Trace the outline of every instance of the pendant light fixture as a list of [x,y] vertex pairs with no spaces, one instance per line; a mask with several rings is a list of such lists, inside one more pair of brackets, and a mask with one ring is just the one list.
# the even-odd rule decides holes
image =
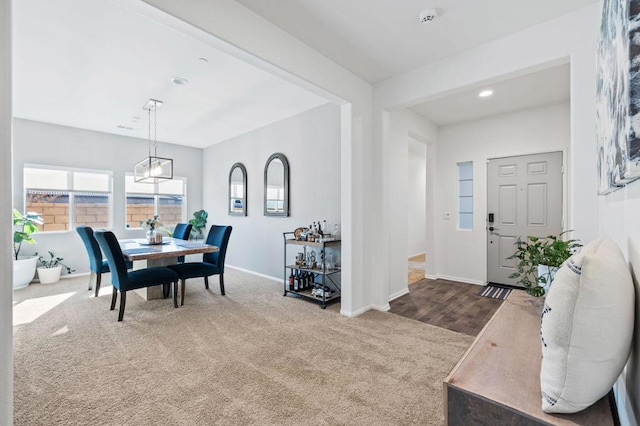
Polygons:
[[[163,103],[162,101],[151,99],[142,108],[148,111],[148,157],[135,164],[134,169],[134,178],[135,182],[146,183],[157,183],[166,180],[173,179],[173,160],[168,158],[157,157],[157,110]],[[151,128],[152,114],[154,123],[153,146],[153,151],[152,149]]]

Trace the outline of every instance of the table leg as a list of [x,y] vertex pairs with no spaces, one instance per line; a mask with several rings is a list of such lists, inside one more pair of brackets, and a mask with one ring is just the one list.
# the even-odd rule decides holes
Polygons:
[[[135,292],[146,300],[164,299],[162,284],[157,286],[149,287],[134,290]],[[147,268],[163,266],[177,264],[177,257],[169,257],[171,258],[150,259],[146,261],[146,266]]]

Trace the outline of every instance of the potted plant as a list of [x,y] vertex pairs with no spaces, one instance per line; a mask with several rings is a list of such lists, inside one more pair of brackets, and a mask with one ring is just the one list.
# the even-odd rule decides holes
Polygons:
[[38,262],[41,266],[37,268],[39,279],[41,284],[48,284],[58,282],[60,278],[62,267],[64,266],[69,274],[75,271],[62,262],[64,259],[55,255],[52,251],[48,251],[49,255],[48,259],[42,256],[38,256]]
[[570,231],[565,231],[557,236],[551,235],[544,237],[527,236],[527,241],[518,240],[515,244],[518,246],[516,252],[507,259],[518,259],[515,272],[508,277],[517,279],[518,283],[524,286],[527,293],[536,297],[544,296],[552,282],[556,271],[581,245],[577,239],[562,240],[562,236]]
[[37,256],[20,257],[20,253],[23,243],[33,244],[35,241],[31,235],[38,231],[38,226],[44,223],[42,218],[37,213],[31,212],[22,214],[14,208],[13,213],[13,224],[14,228],[13,237],[13,249],[14,253],[13,270],[13,289],[27,287],[35,275],[37,260]]
[[208,217],[208,213],[202,209],[198,211],[194,212],[194,218],[188,221],[192,226],[191,236],[195,239],[203,238],[204,230],[205,229]]

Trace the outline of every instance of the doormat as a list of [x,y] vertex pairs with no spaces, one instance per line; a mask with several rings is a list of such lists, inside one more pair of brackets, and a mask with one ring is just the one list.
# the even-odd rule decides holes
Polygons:
[[489,285],[482,287],[477,294],[480,296],[488,297],[503,300],[507,298],[509,294],[513,291],[512,289],[493,286]]

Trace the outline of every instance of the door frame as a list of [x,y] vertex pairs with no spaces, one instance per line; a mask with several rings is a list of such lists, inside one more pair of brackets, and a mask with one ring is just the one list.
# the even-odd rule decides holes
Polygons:
[[[569,147],[539,151],[530,151],[511,153],[507,155],[499,155],[487,156],[484,165],[484,171],[486,180],[485,193],[484,213],[485,223],[487,224],[488,215],[488,164],[490,160],[531,155],[548,154],[558,152],[562,152],[562,219],[561,228],[562,232],[572,229],[571,223],[569,223],[570,214],[569,209],[570,204],[569,199],[570,195],[568,190],[569,186],[569,154],[568,156]],[[488,224],[485,225],[484,244],[485,249],[484,253],[485,259],[485,286],[488,282],[488,239],[487,232]]]

